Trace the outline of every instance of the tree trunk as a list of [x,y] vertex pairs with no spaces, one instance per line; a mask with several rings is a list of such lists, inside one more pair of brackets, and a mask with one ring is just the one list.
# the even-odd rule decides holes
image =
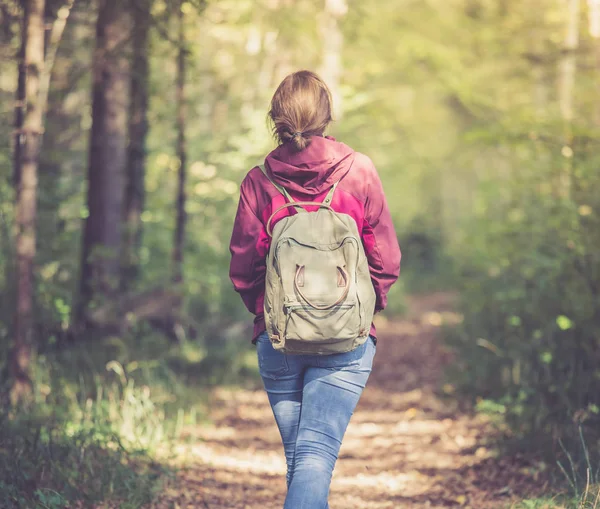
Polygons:
[[[60,216],[59,211],[65,198],[62,191],[63,163],[64,159],[60,156],[72,150],[72,145],[66,134],[73,131],[78,123],[66,106],[70,93],[77,93],[72,90],[72,77],[77,64],[73,47],[78,47],[82,37],[76,35],[83,24],[76,21],[70,34],[65,36],[68,43],[58,51],[74,2],[67,0],[57,10],[51,1],[46,2],[46,22],[53,19],[52,28],[46,35],[45,67],[40,86],[40,99],[44,104],[44,133],[38,172],[38,188],[42,190],[38,196],[36,225],[37,237],[37,263],[41,266],[57,260],[63,253],[61,244],[65,221]],[[80,13],[87,10],[87,6],[80,2]],[[49,85],[52,74],[52,87]]]
[[146,141],[148,129],[147,119],[149,70],[148,53],[150,18],[151,0],[140,0],[135,6],[133,13],[132,55],[130,93],[129,126],[129,143],[127,156],[126,183],[123,213],[125,230],[124,234],[123,257],[121,280],[121,290],[128,290],[138,277],[139,267],[139,252],[141,244],[142,230],[141,216],[144,207],[145,191]]
[[31,390],[30,364],[32,351],[33,268],[36,245],[35,226],[38,161],[42,130],[43,105],[39,99],[40,79],[44,65],[44,20],[45,0],[27,0],[25,8],[25,20],[23,33],[25,53],[25,98],[26,104],[17,161],[15,174],[19,176],[16,201],[16,221],[17,287],[13,345],[11,358],[12,384],[10,395],[11,402],[15,404],[27,397]]
[[20,31],[22,35],[21,40],[21,44],[18,57],[18,78],[16,95],[15,116],[14,122],[15,132],[13,159],[13,185],[18,191],[21,175],[21,155],[24,136],[22,131],[23,127],[25,108],[26,94],[25,90],[26,78],[26,74],[25,53],[27,40],[26,33],[27,29],[29,2],[25,2],[23,6],[23,17],[21,22]]
[[564,144],[563,153],[565,161],[559,184],[559,195],[564,196],[570,196],[572,165],[572,123],[574,119],[574,90],[576,74],[576,52],[579,46],[579,34],[580,0],[565,0],[567,11],[567,29],[564,44],[564,54],[559,64],[559,81],[558,88],[560,112],[564,123]]
[[530,25],[529,36],[530,41],[528,45],[530,49],[531,57],[530,61],[531,65],[532,83],[532,95],[535,112],[538,119],[542,119],[548,112],[549,93],[548,84],[548,73],[546,67],[544,56],[544,27],[536,22],[540,13],[544,8],[543,2],[539,0],[529,0],[527,10],[529,14],[527,21]]
[[185,135],[186,115],[186,96],[185,92],[186,76],[186,59],[187,53],[184,26],[183,0],[179,6],[178,13],[179,29],[177,69],[177,90],[176,94],[177,100],[177,155],[179,159],[178,179],[176,205],[176,219],[173,256],[173,281],[180,284],[183,280],[183,263],[186,216],[185,208],[186,200],[185,188],[186,172],[186,139]]
[[[544,0],[529,0],[527,4],[527,15],[526,22],[529,27],[529,40],[528,44],[530,56],[531,88],[531,95],[536,121],[543,125],[547,121],[551,99],[552,74],[547,64],[547,57],[545,47],[545,26],[539,23],[539,14],[545,7]],[[540,168],[553,168],[552,159],[553,155],[546,144],[535,137],[533,144],[536,148],[536,156],[537,164],[533,166],[525,166],[519,169],[520,174],[540,172]],[[527,196],[517,193],[521,200],[528,200]],[[521,205],[526,206],[526,202]]]
[[600,0],[588,0],[589,27],[589,31],[590,35],[594,38],[600,38]]
[[63,4],[58,10],[54,21],[52,25],[45,55],[45,63],[40,82],[40,100],[42,107],[42,123],[44,123],[47,106],[50,87],[50,83],[51,75],[59,45],[63,35],[69,15],[73,6],[74,0],[65,0]]
[[576,57],[575,53],[579,46],[579,30],[580,0],[565,0],[567,11],[567,29],[564,44],[564,55],[560,62],[559,75],[559,101],[561,114],[565,122],[569,123],[574,119],[573,102],[574,96],[573,91],[575,82],[576,70]]
[[[594,49],[596,64],[596,82],[600,76],[600,0],[588,0],[589,32],[594,41]],[[594,112],[594,123],[596,126],[600,125],[600,103],[597,103]]]
[[346,0],[325,0],[325,9],[322,15],[321,27],[321,34],[323,46],[323,59],[319,73],[329,87],[332,95],[334,111],[334,115],[337,119],[341,118],[343,110],[340,89],[340,82],[343,68],[342,65],[343,33],[340,27],[340,20],[347,12],[348,8]]
[[88,213],[84,228],[80,288],[80,297],[77,316],[77,323],[79,327],[85,324],[86,311],[91,302],[98,304],[104,299],[113,297],[118,286],[119,270],[124,173],[126,158],[128,75],[128,60],[124,50],[125,41],[129,38],[129,19],[122,0],[100,0],[96,31],[96,45],[93,62],[92,122],[89,153],[87,203]]

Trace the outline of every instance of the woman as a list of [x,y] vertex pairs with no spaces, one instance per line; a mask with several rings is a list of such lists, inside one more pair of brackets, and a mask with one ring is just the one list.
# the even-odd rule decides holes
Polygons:
[[[256,166],[247,175],[241,185],[241,194],[230,247],[232,256],[230,274],[233,283],[250,312],[255,314],[253,341],[257,346],[260,373],[282,438],[287,464],[287,495],[283,509],[326,509],[331,477],[345,431],[371,371],[376,345],[376,330],[372,325],[369,339],[351,351],[326,355],[291,355],[275,349],[266,330],[264,311],[266,262],[273,224],[267,225],[273,212],[283,208],[276,216],[276,221],[295,213],[292,207],[285,209],[286,195],[294,201],[328,203],[333,211],[347,214],[355,220],[362,241],[375,294],[375,313],[385,308],[387,291],[399,276],[400,251],[380,179],[370,159],[324,134],[332,118],[331,95],[325,83],[313,72],[299,71],[286,77],[273,96],[269,114],[279,146],[266,157],[264,170]],[[335,183],[335,194],[331,197],[330,190]],[[319,207],[305,207],[310,212]]]

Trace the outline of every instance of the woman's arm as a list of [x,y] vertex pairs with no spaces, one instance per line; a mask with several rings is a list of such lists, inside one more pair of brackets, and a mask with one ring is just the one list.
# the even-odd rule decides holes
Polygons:
[[230,245],[231,260],[230,265],[230,277],[235,289],[241,296],[248,310],[255,315],[261,313],[262,309],[256,310],[258,298],[264,291],[264,283],[266,267],[265,256],[258,253],[259,242],[264,236],[264,225],[258,216],[256,194],[248,177],[242,183],[240,190],[240,198],[232,235]]
[[365,204],[365,218],[362,233],[363,241],[370,269],[372,280],[376,294],[376,312],[383,310],[387,304],[387,294],[390,288],[399,277],[401,256],[401,252],[381,181],[374,166],[372,166],[367,189],[367,196]]

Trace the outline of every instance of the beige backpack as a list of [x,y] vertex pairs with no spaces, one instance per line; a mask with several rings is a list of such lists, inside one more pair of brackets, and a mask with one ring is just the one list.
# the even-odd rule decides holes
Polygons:
[[[307,354],[330,354],[350,351],[364,343],[368,339],[375,306],[375,294],[365,253],[355,220],[347,214],[335,212],[330,206],[337,184],[333,185],[323,203],[309,202],[295,202],[286,190],[270,179],[263,165],[260,169],[289,202],[273,212],[266,225],[267,232],[272,238],[266,261],[266,278],[264,312],[267,330],[274,348],[286,353]],[[282,218],[272,227],[273,218],[282,210],[294,206],[299,213]],[[302,207],[307,205],[320,206],[316,212],[308,212]]]

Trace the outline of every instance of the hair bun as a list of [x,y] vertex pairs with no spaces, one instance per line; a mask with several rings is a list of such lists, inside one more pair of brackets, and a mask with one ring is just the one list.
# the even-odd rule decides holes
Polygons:
[[306,136],[306,138],[303,132],[297,132],[293,135],[291,140],[296,150],[299,151],[304,150],[310,143],[310,137]]

